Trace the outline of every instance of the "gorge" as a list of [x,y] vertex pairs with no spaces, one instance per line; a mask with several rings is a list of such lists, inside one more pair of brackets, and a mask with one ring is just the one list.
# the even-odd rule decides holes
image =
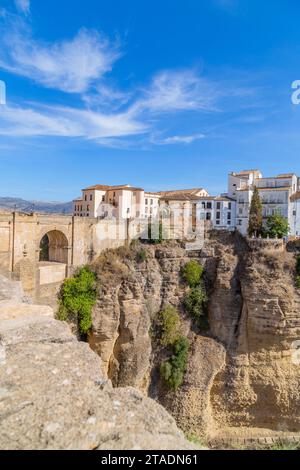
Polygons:
[[[1,399],[6,406],[1,410],[0,447],[10,447],[12,441],[28,448],[134,448],[192,448],[195,444],[213,448],[247,448],[270,447],[279,442],[298,447],[300,439],[300,372],[296,346],[300,335],[300,292],[296,286],[296,263],[300,248],[296,241],[285,246],[281,240],[246,239],[236,232],[219,232],[211,230],[206,235],[204,247],[200,250],[187,250],[184,242],[171,241],[154,244],[135,241],[130,246],[106,250],[88,267],[96,275],[96,296],[91,318],[92,326],[85,342],[78,342],[70,329],[81,339],[75,319],[69,325],[49,317],[49,310],[41,320],[41,311],[50,307],[34,306],[18,294],[17,308],[10,288],[8,295],[2,288],[0,328],[3,361],[10,360],[1,371]],[[189,342],[184,378],[175,389],[168,387],[161,376],[161,365],[173,355],[170,344],[163,345],[157,330],[162,311],[170,308],[177,312],[180,321],[178,334]],[[190,288],[182,274],[183,268],[192,261],[204,267],[203,280],[207,298],[200,323],[188,313],[184,300]],[[101,404],[104,399],[107,411],[116,409],[114,424]],[[65,435],[62,420],[66,419],[66,413],[73,418],[67,420],[70,432]],[[14,367],[18,373],[19,386],[8,374]],[[128,439],[123,436],[124,422],[133,431]],[[87,423],[97,428],[96,434],[86,431]],[[39,430],[37,434],[29,424],[32,420]],[[61,398],[62,381],[67,392]],[[27,390],[27,395],[16,391],[20,387]],[[22,370],[31,378],[29,383],[22,374]],[[37,360],[42,370],[34,371]],[[37,378],[42,374],[45,386]],[[8,426],[15,434],[7,433]],[[181,430],[190,441],[184,440]],[[169,414],[175,419],[180,432]],[[9,352],[4,359],[4,349]],[[6,412],[8,404],[12,412]]]

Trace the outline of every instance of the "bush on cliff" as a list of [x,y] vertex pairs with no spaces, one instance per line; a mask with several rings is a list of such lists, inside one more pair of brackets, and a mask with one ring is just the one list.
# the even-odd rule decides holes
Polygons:
[[300,255],[297,255],[296,264],[296,272],[299,277],[300,275]]
[[187,312],[192,317],[196,320],[200,320],[200,317],[204,315],[204,305],[207,300],[207,297],[204,284],[202,283],[196,287],[190,289],[186,295],[184,299],[184,307]]
[[201,282],[202,277],[204,269],[202,265],[200,264],[195,260],[191,260],[182,268],[181,273],[182,278],[188,283],[189,287],[193,288],[199,285]]
[[190,345],[189,341],[186,337],[180,336],[175,342],[173,348],[173,354],[171,358],[167,361],[163,362],[160,367],[160,373],[163,380],[169,389],[173,390],[177,390],[182,384],[184,379],[184,375],[186,371],[188,358],[188,353]]
[[137,263],[142,263],[146,261],[147,259],[147,253],[145,249],[143,249],[139,250],[136,254],[136,259]]
[[207,296],[205,287],[202,276],[203,278],[204,267],[195,260],[191,260],[193,261],[188,262],[181,271],[181,275],[183,279],[187,282],[190,288],[183,300],[183,304],[186,312],[198,322],[199,326],[207,327],[208,325],[204,321],[204,306],[207,301]]
[[158,321],[157,322],[159,327],[160,333],[160,342],[162,346],[166,347],[174,344],[179,336],[180,321],[180,317],[177,309],[171,306],[167,306],[166,308],[159,313]]
[[74,318],[77,322],[80,333],[86,335],[92,327],[92,309],[96,301],[96,287],[95,285],[96,277],[95,273],[91,271],[89,267],[83,267],[78,270],[74,277],[65,280],[61,288],[59,296],[59,303],[58,318],[63,321],[67,321]]

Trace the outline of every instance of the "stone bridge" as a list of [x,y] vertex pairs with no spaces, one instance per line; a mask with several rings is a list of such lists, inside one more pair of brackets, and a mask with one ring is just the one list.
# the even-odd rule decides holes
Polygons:
[[74,272],[77,267],[92,261],[104,250],[108,248],[114,248],[124,245],[128,237],[128,226],[124,223],[88,218],[84,218],[62,215],[31,214],[3,212],[0,215],[0,269],[7,274],[22,281],[24,289],[29,292],[33,292],[43,289],[49,289],[49,285],[55,285],[61,282],[65,277]]

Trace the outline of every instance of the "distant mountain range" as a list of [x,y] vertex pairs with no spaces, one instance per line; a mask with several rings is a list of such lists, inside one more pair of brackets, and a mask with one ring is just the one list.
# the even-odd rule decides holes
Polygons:
[[36,212],[56,214],[72,214],[72,202],[52,202],[32,201],[28,201],[20,198],[4,197],[0,197],[0,209],[11,211],[30,212]]

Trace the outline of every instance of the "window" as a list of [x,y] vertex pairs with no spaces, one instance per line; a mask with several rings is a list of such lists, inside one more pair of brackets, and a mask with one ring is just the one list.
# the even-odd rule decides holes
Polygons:
[[209,202],[207,204],[207,209],[212,209],[212,204],[213,203]]
[[89,213],[87,213],[87,217],[89,217]]
[[216,214],[216,219],[220,219],[221,218],[221,214],[222,213],[218,212]]
[[228,204],[228,208],[230,211],[232,207],[232,203],[230,201]]
[[221,203],[219,202],[217,202],[217,210],[220,210],[221,208]]
[[227,223],[229,225],[231,225],[231,220],[228,220]]
[[87,195],[85,195],[85,201],[87,201]]
[[204,202],[202,202],[202,208],[206,209],[204,208],[206,208],[206,203]]
[[216,223],[216,225],[220,225],[220,220],[217,220]]
[[102,202],[106,201],[105,200],[105,196],[103,194],[102,198]]
[[146,197],[145,201],[145,205],[148,205],[148,199]]
[[148,207],[145,208],[145,212],[147,215],[148,211]]
[[238,225],[241,226],[242,226],[242,220],[238,220]]
[[87,205],[87,211],[91,210],[89,209],[89,205]]
[[227,219],[230,220],[231,220],[231,214],[229,211],[227,214]]
[[93,199],[93,195],[91,193],[90,195],[90,201],[94,200]]
[[150,199],[150,204],[153,205],[153,199]]
[[209,213],[206,213],[206,220],[211,220],[211,213],[207,212]]
[[243,213],[243,209],[241,207],[239,210],[239,214],[242,215]]

